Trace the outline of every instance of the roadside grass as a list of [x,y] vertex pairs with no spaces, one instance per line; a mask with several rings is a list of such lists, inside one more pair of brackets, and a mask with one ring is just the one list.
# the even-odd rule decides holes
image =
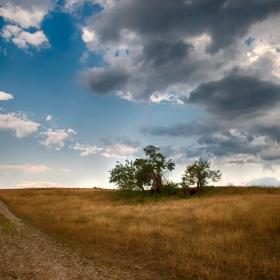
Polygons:
[[2,214],[0,212],[0,228],[3,228],[5,230],[14,229],[15,227],[15,225],[8,219]]
[[162,274],[175,279],[280,279],[280,188],[240,187],[208,187],[203,192],[188,198],[173,196],[151,195],[140,192],[127,192],[116,190],[84,189],[38,189],[0,190],[0,198],[7,203],[11,210],[21,218],[51,235],[89,254],[97,253],[109,257],[117,263],[129,269],[136,266],[146,269],[155,270]]

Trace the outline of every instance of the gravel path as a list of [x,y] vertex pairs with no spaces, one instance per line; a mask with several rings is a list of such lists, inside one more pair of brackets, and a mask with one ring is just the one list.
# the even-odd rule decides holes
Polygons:
[[138,272],[126,272],[117,267],[102,263],[102,260],[95,260],[89,259],[83,256],[78,252],[74,251],[66,245],[59,243],[44,233],[26,224],[15,217],[7,208],[0,200],[0,212],[4,215],[17,226],[14,228],[5,229],[0,227],[0,280],[18,279],[23,280],[57,280],[61,279],[65,280],[76,279],[96,280],[107,279],[158,279],[155,276],[141,275],[140,268]]

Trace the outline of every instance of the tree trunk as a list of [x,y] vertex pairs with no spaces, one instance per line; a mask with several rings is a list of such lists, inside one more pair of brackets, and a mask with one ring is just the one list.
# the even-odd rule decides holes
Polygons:
[[155,186],[154,184],[155,190],[158,194],[159,193],[161,192],[162,185],[161,176],[158,174],[156,174],[154,180],[154,182]]

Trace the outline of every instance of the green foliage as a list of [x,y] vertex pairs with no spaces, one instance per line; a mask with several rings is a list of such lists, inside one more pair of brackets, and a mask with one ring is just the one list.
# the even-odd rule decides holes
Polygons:
[[221,174],[219,170],[214,171],[210,169],[210,162],[208,161],[204,161],[200,158],[199,161],[195,161],[195,163],[187,166],[184,173],[182,177],[182,186],[186,186],[195,185],[199,188],[201,188],[205,186],[210,182],[208,181],[217,182],[221,180]]
[[125,190],[140,190],[145,191],[145,187],[149,187],[155,191],[155,192],[160,193],[163,185],[161,180],[166,177],[167,177],[168,173],[175,169],[175,164],[170,160],[167,161],[165,157],[159,152],[159,148],[151,145],[150,145],[143,149],[147,158],[137,158],[134,162],[126,160],[125,165],[118,162],[114,169],[109,171],[110,175],[109,179],[110,183],[115,183],[120,189]]
[[110,175],[109,182],[111,183],[115,183],[118,187],[118,188],[126,190],[132,190],[136,188],[137,184],[135,176],[136,172],[136,170],[133,162],[131,161],[126,160],[124,165],[119,162],[117,162],[117,164],[114,169],[113,169],[109,171]]
[[175,163],[174,163],[170,160],[167,161],[165,157],[159,152],[159,148],[155,146],[150,145],[143,149],[147,157],[147,158],[143,160],[145,161],[143,165],[144,167],[141,174],[141,172],[139,173],[143,176],[142,178],[145,183],[150,185],[153,190],[157,193],[160,193],[162,188],[162,181],[163,177],[166,177],[169,173],[169,172],[173,171],[175,167]]
[[173,195],[177,193],[179,193],[180,189],[179,190],[179,185],[177,183],[170,181],[168,181],[164,184],[163,185],[161,191],[161,193],[169,195]]

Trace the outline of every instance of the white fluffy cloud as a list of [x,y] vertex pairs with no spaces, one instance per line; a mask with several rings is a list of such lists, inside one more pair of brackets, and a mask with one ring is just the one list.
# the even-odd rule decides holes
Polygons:
[[16,132],[16,137],[21,138],[25,137],[29,134],[33,133],[37,131],[40,124],[32,121],[28,119],[28,118],[25,114],[21,113],[17,114],[13,113],[3,114],[0,113],[0,129],[3,130],[12,130]]
[[0,91],[0,101],[6,101],[12,99],[13,99],[13,98],[12,94],[7,93],[2,91]]
[[86,43],[93,41],[95,38],[95,33],[94,31],[90,31],[87,27],[82,27],[82,40]]
[[128,156],[132,156],[139,152],[139,147],[132,147],[128,145],[121,144],[115,143],[116,144],[111,144],[110,146],[106,148],[105,153],[103,153],[101,154],[105,157],[124,158]]
[[70,149],[81,151],[81,156],[87,156],[93,154],[94,154],[99,151],[103,150],[103,148],[99,148],[96,146],[83,145],[78,143],[77,143],[74,145],[69,146]]
[[[31,46],[39,49],[43,47],[49,47],[49,43],[47,38],[44,33],[40,29],[41,24],[44,19],[49,12],[49,11],[53,9],[55,1],[54,0],[38,1],[31,1],[27,0],[13,1],[15,0],[6,1],[0,0],[0,16],[3,17],[4,21],[8,23],[4,26],[2,30],[1,35],[6,41],[11,41],[19,48],[27,50]],[[39,29],[32,33],[25,30],[30,28],[34,28]]]
[[46,121],[50,121],[53,117],[54,116],[49,115],[46,117]]
[[28,32],[24,30],[17,26],[11,25],[7,25],[2,29],[1,36],[7,41],[12,41],[17,47],[22,49],[26,49],[30,46],[35,47],[39,49],[43,47],[49,47],[49,42],[43,31],[37,31],[33,33]]
[[39,134],[47,136],[47,138],[43,141],[39,141],[39,143],[49,148],[55,148],[56,150],[60,150],[60,148],[64,147],[66,141],[70,140],[71,136],[71,134],[75,134],[77,133],[73,130],[71,128],[66,131],[65,129],[56,129],[54,130],[50,128],[50,129],[47,130],[47,132],[42,132]]
[[42,21],[46,15],[49,11],[49,10],[53,8],[53,1],[48,0],[46,1],[32,1],[30,4],[29,1],[19,1],[16,3],[11,3],[14,1],[7,1],[4,5],[0,6],[0,14],[4,19],[6,21],[11,22],[20,26],[23,28],[28,28],[32,27],[39,28]]
[[77,132],[70,128],[67,130],[68,135],[69,134],[77,134]]

